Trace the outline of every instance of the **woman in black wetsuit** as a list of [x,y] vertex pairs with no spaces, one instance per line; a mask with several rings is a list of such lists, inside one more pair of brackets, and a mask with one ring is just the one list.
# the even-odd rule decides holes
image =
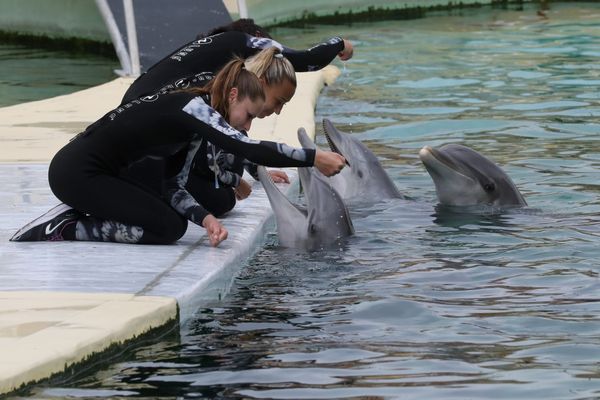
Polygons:
[[[342,60],[347,60],[353,56],[353,48],[350,42],[340,37],[333,37],[306,50],[294,50],[286,47],[272,39],[264,37],[255,37],[241,31],[230,31],[194,40],[180,48],[151,67],[134,81],[123,96],[122,103],[126,103],[144,96],[152,95],[158,92],[164,92],[196,86],[203,86],[229,61],[234,57],[247,58],[266,48],[275,47],[291,62],[296,72],[302,72],[318,70],[326,66],[337,56]],[[262,116],[269,115],[275,111],[277,104],[270,104],[268,99]]]
[[[73,240],[166,244],[178,240],[187,230],[187,219],[207,229],[211,245],[216,246],[227,237],[227,231],[216,218],[199,205],[185,189],[194,151],[208,141],[231,153],[242,156],[254,162],[275,167],[314,166],[329,176],[339,172],[343,168],[345,160],[338,154],[319,150],[299,149],[278,143],[252,140],[233,128],[216,110],[220,111],[237,129],[249,129],[251,121],[260,111],[264,103],[264,94],[261,83],[255,75],[243,68],[243,60],[236,59],[227,64],[205,89],[153,95],[126,103],[108,113],[77,136],[55,155],[49,167],[49,183],[54,194],[64,203],[56,207],[18,231],[11,240],[17,241]],[[146,157],[164,158],[186,149],[187,156],[177,173],[169,179],[165,199],[119,176],[119,172],[128,165]]]
[[[209,82],[215,72],[235,54],[245,57],[251,56],[246,63],[246,68],[260,77],[266,96],[266,103],[259,117],[265,117],[274,113],[279,114],[284,106],[294,95],[296,88],[295,72],[318,70],[327,65],[338,55],[342,61],[353,57],[353,48],[350,42],[339,37],[335,37],[303,51],[292,50],[271,39],[266,31],[251,20],[242,19],[219,29],[220,34],[204,37],[187,44],[156,64],[134,82],[124,96],[123,101],[128,101],[140,96],[146,96],[157,92],[161,93],[184,87],[202,86]],[[220,216],[233,208],[238,200],[245,198],[251,193],[251,187],[242,177],[244,168],[257,180],[256,165],[209,144],[206,154],[199,152],[190,172],[187,189],[204,207],[216,216]],[[155,161],[146,161],[135,165],[123,173],[131,179],[152,187],[158,192],[164,190],[155,177],[165,166]],[[276,182],[288,182],[287,175],[282,171],[268,171]],[[258,53],[260,49],[278,50],[265,56],[264,52]],[[263,37],[256,37],[249,35],[257,33]]]
[[[208,142],[206,151],[197,151],[186,188],[204,207],[216,216],[220,216],[229,211],[235,206],[237,200],[243,200],[251,194],[251,185],[241,177],[245,170],[258,181],[256,164],[243,158],[227,152]],[[268,103],[271,98],[272,109],[267,110],[279,114],[284,104],[294,95],[297,84],[295,72],[293,66],[275,47],[270,47],[251,57],[245,61],[245,68],[258,76],[265,90]],[[290,182],[284,171],[270,169],[269,173],[275,182]]]

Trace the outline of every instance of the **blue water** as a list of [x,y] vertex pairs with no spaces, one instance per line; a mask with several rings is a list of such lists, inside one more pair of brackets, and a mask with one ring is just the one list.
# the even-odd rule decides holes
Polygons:
[[[344,65],[339,80],[325,91],[318,104],[318,118],[327,117],[365,142],[381,159],[397,186],[412,199],[353,206],[352,213],[357,234],[340,249],[313,253],[279,248],[274,232],[265,246],[244,268],[226,299],[201,310],[179,335],[167,336],[157,343],[140,344],[110,362],[81,372],[78,376],[31,389],[29,396],[37,398],[76,398],[121,397],[141,398],[416,399],[600,399],[600,185],[600,3],[553,3],[539,16],[539,6],[526,6],[523,10],[489,9],[455,12],[412,21],[389,21],[348,26],[277,30],[273,34],[286,44],[300,48],[341,32],[356,44],[356,56]],[[531,206],[523,210],[503,213],[460,214],[437,211],[434,185],[416,156],[423,145],[435,146],[452,142],[466,144],[496,161],[510,175]]]

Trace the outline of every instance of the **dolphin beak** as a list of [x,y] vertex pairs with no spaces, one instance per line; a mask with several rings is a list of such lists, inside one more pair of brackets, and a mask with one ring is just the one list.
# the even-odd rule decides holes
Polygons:
[[419,157],[423,162],[423,160],[433,156],[433,150],[429,145],[425,146],[419,151]]
[[[440,169],[439,165],[443,164],[436,156],[436,150],[430,146],[427,145],[421,148],[418,155],[421,161],[427,169],[433,168],[435,171]],[[434,166],[438,165],[438,167]]]

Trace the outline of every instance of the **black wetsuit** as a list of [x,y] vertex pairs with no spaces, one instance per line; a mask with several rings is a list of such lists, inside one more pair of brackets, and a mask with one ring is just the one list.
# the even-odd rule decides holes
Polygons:
[[[126,102],[146,96],[194,86],[203,86],[212,79],[215,73],[236,55],[246,59],[263,49],[274,46],[280,49],[285,57],[290,61],[297,72],[318,70],[329,64],[344,48],[344,41],[339,37],[333,37],[306,50],[295,50],[285,47],[271,39],[253,37],[241,32],[226,32],[220,34],[193,41],[182,47],[160,61],[139,77],[130,87],[125,94],[122,101]],[[219,159],[218,168],[206,168],[215,165],[212,161],[207,163],[201,159],[197,159],[190,174],[187,187],[188,191],[212,214],[219,216],[232,209],[237,204],[233,188],[237,186],[243,171],[242,164],[254,176],[253,172],[257,168],[242,160],[234,160],[219,148],[214,147]],[[171,168],[168,164],[186,156],[180,153],[174,156],[165,164],[160,162],[147,160],[137,164],[123,172],[123,176],[140,183],[160,193],[164,189],[157,177],[163,174],[163,170]],[[209,147],[206,155],[200,150],[197,157],[212,157],[212,148]],[[219,186],[215,185],[215,172],[218,176]],[[238,177],[227,176],[229,170]]]
[[300,51],[287,48],[272,39],[253,37],[243,32],[227,32],[193,41],[185,45],[157,63],[133,82],[122,99],[123,103],[158,92],[170,91],[178,88],[182,89],[192,86],[202,86],[213,77],[215,73],[235,56],[245,59],[257,53],[263,49],[275,46],[281,50],[283,55],[291,62],[296,72],[303,72],[317,70],[329,64],[344,47],[344,41],[338,37],[334,37],[307,50]]
[[[252,140],[229,126],[218,113],[207,105],[205,99],[189,93],[179,92],[154,96],[146,101],[134,100],[108,113],[77,136],[57,153],[51,162],[49,170],[50,187],[58,199],[86,215],[78,220],[75,239],[80,240],[111,241],[130,243],[171,243],[180,238],[187,228],[187,219],[199,225],[208,213],[185,189],[190,168],[196,150],[209,140],[227,151],[261,164],[272,166],[308,166],[314,163],[315,152],[311,150],[297,149],[279,143]],[[163,197],[119,176],[123,168],[146,157],[165,158],[178,153],[187,155],[172,177],[161,177],[168,185]]]
[[245,169],[255,180],[258,180],[257,165],[244,158],[224,151],[218,147],[209,142],[196,153],[186,188],[210,213],[217,217],[221,216],[231,210],[236,205],[236,196],[234,190],[240,184]]

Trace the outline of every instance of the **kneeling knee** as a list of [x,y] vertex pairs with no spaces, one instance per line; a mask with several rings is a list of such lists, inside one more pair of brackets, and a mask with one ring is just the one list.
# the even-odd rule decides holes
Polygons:
[[181,218],[175,223],[169,224],[168,228],[162,232],[163,239],[165,244],[170,244],[175,242],[179,240],[184,235],[187,230],[188,223],[186,219]]

